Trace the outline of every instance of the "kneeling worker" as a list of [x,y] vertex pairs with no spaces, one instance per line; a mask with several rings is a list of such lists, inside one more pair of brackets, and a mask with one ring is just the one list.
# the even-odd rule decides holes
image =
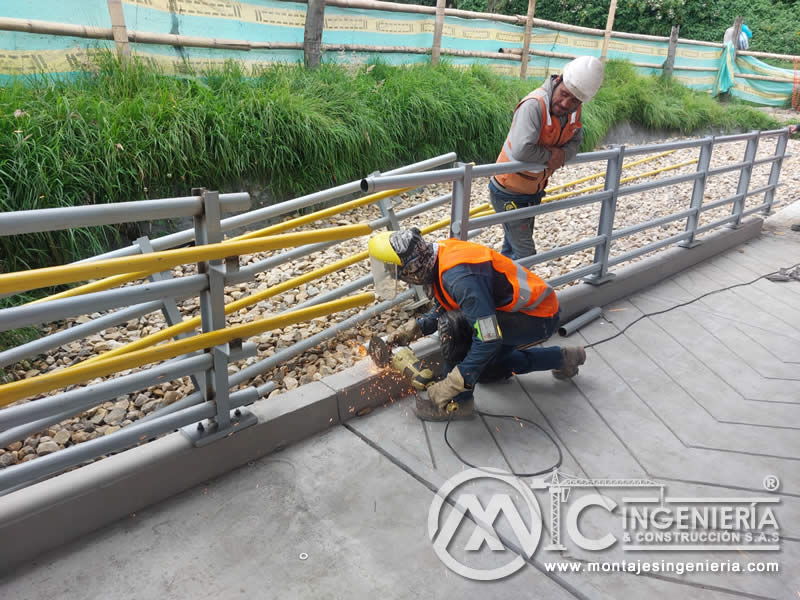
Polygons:
[[452,418],[469,418],[473,416],[473,389],[476,383],[501,380],[512,375],[551,369],[558,379],[575,376],[586,355],[583,347],[522,347],[547,339],[557,328],[559,321],[559,306],[555,292],[539,277],[506,257],[480,244],[452,239],[431,243],[424,240],[417,228],[394,232],[384,232],[371,238],[369,244],[377,286],[382,276],[378,270],[386,264],[396,265],[396,278],[411,284],[431,286],[436,300],[435,308],[419,318],[411,319],[387,339],[390,344],[403,345],[439,329],[446,378],[428,387],[427,399],[419,393],[415,413],[423,420],[445,420],[449,418],[447,407],[454,400],[458,408]]

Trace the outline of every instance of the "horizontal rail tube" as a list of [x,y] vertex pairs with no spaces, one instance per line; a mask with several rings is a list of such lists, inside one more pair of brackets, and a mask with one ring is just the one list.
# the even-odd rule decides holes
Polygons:
[[[313,204],[322,203],[359,192],[361,179],[355,181],[286,201],[230,217],[221,220],[220,225],[223,232],[247,226],[305,208]],[[400,174],[412,172],[419,170],[425,170],[455,161],[457,157],[455,153],[448,153],[388,171],[386,175]],[[152,247],[155,252],[194,241],[194,229],[190,228],[183,231],[170,234],[151,240]],[[110,258],[140,254],[139,246],[135,243],[128,247],[108,252],[79,262],[88,262]]]
[[362,192],[368,193],[400,188],[406,188],[410,187],[414,188],[432,184],[445,183],[456,179],[463,176],[464,169],[457,167],[446,169],[417,173],[398,175],[392,175],[372,176],[362,179],[360,186]]
[[702,172],[695,171],[695,172],[668,178],[660,179],[653,181],[639,184],[622,186],[618,189],[617,197],[647,191],[661,187],[665,187],[671,185],[675,185],[699,179],[703,176]]
[[[37,407],[34,413],[11,413],[18,406],[12,406],[0,411],[0,416],[4,417],[0,431],[4,430],[7,421],[10,428],[0,433],[0,447],[5,446],[72,417],[94,406],[125,394],[144,389],[160,383],[203,371],[211,366],[212,360],[210,354],[205,353],[186,359],[175,359],[153,368],[82,389],[44,398],[36,402],[20,405],[20,407]],[[229,363],[240,360],[257,352],[256,344],[248,343],[230,353]],[[185,362],[190,360],[201,361],[207,363],[194,370],[195,364]],[[76,402],[63,402],[65,397],[70,397]],[[64,409],[62,405],[70,405],[73,407]],[[56,403],[47,403],[56,399]],[[232,403],[235,393],[231,398]],[[60,411],[57,406],[62,406]]]
[[70,298],[66,298],[40,303],[29,304],[0,310],[0,331],[8,330],[35,324],[40,324],[63,319],[76,315],[88,314],[166,298],[181,298],[198,294],[209,287],[206,274],[189,276],[88,294]]
[[50,335],[4,351],[0,352],[0,367],[4,367],[15,363],[24,358],[44,353],[52,349],[92,335],[105,329],[159,310],[163,307],[163,303],[158,301],[137,305],[111,313],[85,323],[77,325]]
[[738,215],[730,215],[706,225],[697,228],[695,233],[697,235],[719,227],[728,223],[735,221],[739,218]]
[[605,236],[596,236],[561,247],[554,248],[554,249],[521,259],[517,262],[523,266],[530,269],[538,264],[575,253],[589,248],[593,248],[605,242]]
[[548,280],[547,283],[553,288],[555,288],[562,285],[593,274],[601,270],[601,264],[592,264],[580,268],[558,277]]
[[559,211],[599,202],[609,197],[613,193],[609,190],[568,199],[559,200],[556,202],[547,203],[515,210],[510,214],[503,213],[485,216],[469,220],[467,224],[467,230],[473,230],[530,217],[551,212]]
[[625,147],[625,157],[636,155],[669,150],[675,150],[698,147],[698,148],[703,145],[702,139],[696,139],[694,140],[689,140],[664,143],[646,146]]
[[757,206],[747,209],[742,212],[742,217],[748,216],[757,212],[763,211],[766,208],[771,206],[771,203],[764,203]]
[[732,203],[740,199],[744,195],[740,194],[737,194],[732,196],[715,201],[711,202],[700,207],[699,212],[702,213],[712,209],[727,205]]
[[67,414],[67,418],[78,414],[109,399],[150,387],[158,383],[172,380],[210,368],[213,362],[213,357],[207,353],[201,355],[181,360],[172,361],[149,369],[108,381],[37,400],[38,401],[7,407],[0,412],[0,446],[4,446],[22,437],[12,437],[20,434],[14,431],[21,425],[34,421],[43,426],[35,431],[61,421],[62,419],[43,424],[41,420],[51,418],[55,415]]
[[[137,422],[142,422],[151,421],[201,403],[205,401],[201,392],[197,391],[181,399],[170,405],[161,408],[138,420]],[[258,388],[250,387],[231,393],[229,397],[229,408],[233,409],[251,404],[264,395],[260,390],[268,390],[267,394],[277,387],[274,382],[269,382]],[[229,388],[237,387],[237,383],[229,382]]]
[[754,196],[777,188],[778,186],[774,184],[771,184],[754,189],[747,192],[746,197]]
[[692,236],[692,231],[687,231],[647,245],[620,255],[610,258],[608,262],[609,266],[613,266],[667,246],[687,239]]
[[619,229],[614,231],[611,236],[611,240],[616,240],[651,228],[656,227],[678,220],[686,218],[700,211],[696,209],[687,209],[687,210],[662,217],[654,220]]
[[101,456],[122,450],[154,437],[216,415],[216,404],[209,401],[166,416],[160,419],[134,423],[112,434],[84,442],[25,463],[15,465],[0,471],[0,494],[7,493],[19,485],[33,482],[41,478]]
[[[203,200],[201,196],[184,197],[90,205],[20,211],[0,213],[0,235],[5,236],[91,226],[108,225],[130,222],[198,216],[203,212]],[[228,212],[246,211],[251,205],[249,193],[233,193],[219,195],[221,208]]]
[[260,319],[249,323],[237,325],[170,342],[154,347],[136,351],[87,364],[80,364],[67,371],[57,371],[6,384],[0,386],[0,406],[5,406],[25,397],[42,393],[98,377],[102,377],[121,371],[183,355],[201,349],[224,344],[236,339],[245,338],[277,328],[327,315],[333,312],[365,305],[373,301],[375,296],[371,293],[365,293],[342,300],[306,309],[293,311],[290,315]]
[[729,172],[740,170],[749,164],[744,162],[740,162],[720,167],[716,167],[708,170],[707,175],[709,176],[713,176]]
[[367,235],[372,232],[367,225],[351,225],[297,233],[282,234],[238,242],[227,242],[169,250],[139,256],[115,258],[84,264],[74,264],[6,274],[0,274],[0,292],[20,292],[41,287],[62,284],[149,269],[160,271],[185,263],[219,259],[238,255],[302,245],[322,241],[340,240]]

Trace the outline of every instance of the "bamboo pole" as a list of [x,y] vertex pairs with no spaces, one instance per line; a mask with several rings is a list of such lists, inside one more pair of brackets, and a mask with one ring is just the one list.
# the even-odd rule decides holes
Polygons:
[[615,15],[617,0],[611,0],[608,15],[606,26],[604,34],[604,39],[602,48],[601,59],[605,63],[607,59],[607,52],[613,26]]
[[[573,59],[580,55],[544,51],[540,51],[531,49],[529,54],[544,56],[554,58],[558,58]],[[707,67],[679,66],[674,70],[685,71],[710,72],[716,72],[717,67]],[[519,48],[500,48],[499,51],[502,54],[508,54],[521,57],[523,51]],[[658,69],[663,68],[663,64],[651,63],[632,62],[631,64],[638,67]]]
[[800,55],[786,55],[778,54],[756,51],[748,51],[742,50],[737,53],[742,56],[749,56],[765,58],[771,58],[781,60],[785,60],[789,62],[796,60],[800,62]]
[[793,78],[790,76],[786,78],[779,78],[768,76],[753,74],[749,74],[739,73],[735,75],[736,78],[753,79],[775,82],[784,83],[793,83]]
[[528,4],[528,8],[525,25],[525,30],[523,40],[522,57],[520,73],[520,79],[525,80],[527,76],[527,68],[528,66],[532,27],[534,15],[536,0],[529,0]]
[[445,13],[446,0],[437,0],[436,7],[433,44],[432,49],[431,64],[435,65],[439,63]]
[[[436,7],[405,4],[375,0],[326,0],[326,5],[338,7],[399,12],[436,15]],[[445,16],[454,16],[463,18],[482,19],[504,22],[520,25],[524,25],[524,17],[519,16],[451,9],[445,8]]]
[[123,65],[130,60],[130,49],[127,32],[121,0],[107,0],[108,8],[112,24],[112,31],[119,57]]

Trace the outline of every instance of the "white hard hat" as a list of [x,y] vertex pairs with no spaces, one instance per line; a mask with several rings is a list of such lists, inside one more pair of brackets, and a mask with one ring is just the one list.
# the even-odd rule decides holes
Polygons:
[[581,56],[569,62],[563,69],[563,82],[567,89],[577,98],[582,102],[587,102],[592,99],[602,84],[604,73],[604,67],[602,62],[594,56]]

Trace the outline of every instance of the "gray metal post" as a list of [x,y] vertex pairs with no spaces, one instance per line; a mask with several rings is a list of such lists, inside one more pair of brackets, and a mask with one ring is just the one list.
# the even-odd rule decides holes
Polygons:
[[625,148],[624,145],[615,148],[616,156],[608,158],[604,189],[611,192],[610,196],[603,201],[599,218],[598,235],[604,238],[604,242],[595,248],[594,264],[600,264],[600,269],[596,274],[588,276],[583,280],[594,285],[599,285],[611,280],[615,275],[608,273],[608,260],[612,241],[611,237],[613,230],[614,220]]
[[450,232],[451,237],[466,240],[468,239],[468,231],[467,224],[469,217],[471,194],[472,171],[473,163],[459,163],[454,166],[462,170],[460,176],[453,180],[453,185]]
[[[198,263],[198,272],[206,274],[209,281],[209,288],[200,294],[200,309],[203,333],[225,328],[224,280],[225,276],[222,260],[213,260]],[[206,372],[206,399],[215,401],[217,409],[216,420],[216,428],[221,431],[230,427],[229,402],[229,390],[227,366],[228,349],[226,344],[209,349],[213,357],[213,367]],[[220,225],[219,194],[205,189],[193,189],[192,194],[202,194],[204,202],[204,210],[202,215],[195,218],[195,234],[198,245],[222,242],[222,233]]]
[[759,139],[759,132],[756,130],[750,132],[751,137],[748,138],[744,159],[744,165],[741,170],[737,190],[736,199],[733,204],[732,213],[736,218],[728,227],[732,229],[737,229],[741,226],[742,214],[744,210],[747,192],[753,169],[753,162],[756,157]]
[[769,214],[773,203],[784,158],[789,136],[788,128],[778,138],[776,143],[775,156],[780,157],[775,160],[772,165],[768,181],[770,188],[766,191],[764,199],[766,206],[764,209],[764,214]]
[[692,248],[702,243],[695,240],[695,234],[698,224],[700,207],[702,207],[706,183],[714,142],[713,136],[705,139],[700,151],[697,168],[697,172],[702,174],[701,178],[696,179],[694,183],[690,206],[695,212],[687,218],[686,231],[691,233],[691,237],[677,245],[686,248]]
[[[182,315],[177,305],[175,298],[170,296],[162,299],[162,313],[168,325],[171,326],[181,323],[183,319]],[[142,254],[155,252],[147,236],[143,236],[135,240]],[[152,273],[148,278],[153,282],[167,281],[173,278],[171,271]],[[192,374],[190,378],[196,390],[202,390],[205,394],[205,378]],[[190,336],[190,333],[182,333],[175,337],[182,339]]]

